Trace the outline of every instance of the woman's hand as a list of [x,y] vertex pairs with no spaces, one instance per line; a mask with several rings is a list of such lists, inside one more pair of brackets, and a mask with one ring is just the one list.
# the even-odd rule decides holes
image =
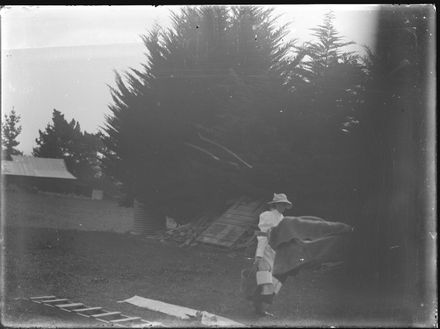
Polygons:
[[255,265],[259,266],[263,258],[259,256],[256,256],[254,261],[254,265]]

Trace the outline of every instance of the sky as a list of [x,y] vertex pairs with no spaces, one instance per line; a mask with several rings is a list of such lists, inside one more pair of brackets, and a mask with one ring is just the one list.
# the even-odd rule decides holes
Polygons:
[[[156,24],[165,27],[170,26],[170,11],[180,10],[178,6],[5,6],[1,11],[2,85],[2,116],[13,108],[21,117],[22,132],[18,138],[19,144],[18,149],[29,155],[36,145],[35,140],[38,136],[38,130],[43,130],[49,122],[54,108],[64,113],[67,120],[75,119],[80,122],[82,129],[95,133],[105,124],[105,115],[109,114],[108,106],[111,102],[109,86],[114,86],[115,70],[122,73],[130,68],[139,68],[141,63],[145,61],[144,50],[140,36],[148,32]],[[296,38],[300,43],[311,39],[310,29],[320,24],[326,11],[331,10],[335,13],[335,27],[346,40],[357,42],[352,50],[362,51],[362,45],[373,46],[374,42],[376,5],[275,5],[275,14],[280,14],[279,24],[290,23],[290,31],[289,38]]]

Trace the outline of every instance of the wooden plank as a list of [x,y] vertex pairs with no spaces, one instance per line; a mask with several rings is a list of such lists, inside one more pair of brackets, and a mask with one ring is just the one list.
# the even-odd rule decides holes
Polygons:
[[226,242],[224,241],[218,240],[214,238],[204,237],[200,242],[211,244],[217,245],[219,246],[223,246],[227,247],[229,244],[229,242],[227,240]]
[[223,238],[221,241],[224,245],[229,247],[235,243],[246,231],[245,229],[233,229],[235,230],[230,230]]
[[201,235],[206,236],[208,236],[215,237],[219,239],[222,239],[225,234],[234,227],[239,227],[234,225],[224,223],[218,224],[220,223],[216,223],[212,225]]
[[223,212],[226,213],[237,213],[248,214],[254,216],[255,216],[255,213],[260,210],[260,208],[254,209],[256,208],[248,207],[237,207],[239,208],[229,209],[230,210]]
[[208,243],[216,244],[218,240],[215,236],[204,236],[200,237],[197,241],[199,242]]
[[220,233],[215,234],[211,234],[209,231],[207,234],[203,234],[203,236],[205,236],[209,238],[211,238],[215,240],[221,240],[221,239],[223,235],[220,235]]
[[217,234],[217,239],[220,240],[225,240],[225,236],[228,236],[230,232],[237,228],[233,225],[226,225],[226,226],[222,231]]
[[227,247],[228,247],[233,244],[229,241],[218,241],[218,240],[214,243],[212,243],[218,246]]
[[52,300],[45,300],[41,302],[43,303],[52,303],[61,302],[68,301],[68,299],[56,299]]
[[224,218],[220,221],[218,222],[221,224],[234,225],[242,227],[249,227],[253,225],[257,226],[257,223],[253,221],[241,221],[231,218]]
[[225,211],[226,212],[237,210],[239,211],[254,212],[257,210],[262,208],[261,204],[260,203],[252,202],[251,203],[247,202],[238,202],[232,206]]
[[249,216],[246,216],[234,214],[225,214],[217,219],[216,222],[220,222],[224,220],[233,220],[239,222],[246,222],[250,223],[257,222],[258,220],[258,218]]
[[215,244],[219,241],[214,237],[212,237],[202,236],[198,241],[205,243],[210,243]]
[[215,222],[211,224],[205,231],[209,231],[217,233],[219,233],[225,229],[227,225],[228,224],[218,223],[220,222]]
[[56,296],[49,295],[51,296],[42,296],[34,297],[30,297],[31,300],[36,301],[40,299],[49,299],[56,298]]
[[247,231],[247,228],[244,228],[239,226],[235,226],[231,225],[230,228],[230,229],[224,237],[224,239],[230,240],[234,240],[238,237],[237,236],[242,234]]
[[224,214],[227,215],[240,216],[245,217],[258,219],[259,215],[260,214],[256,214],[245,211],[232,211]]
[[72,303],[68,304],[60,304],[54,305],[61,308],[67,308],[79,306],[84,306],[84,304],[80,303]]
[[245,231],[249,229],[249,227],[248,226],[244,227],[240,225],[236,225],[236,223],[230,224],[226,223],[222,223],[222,229],[220,230],[206,230],[203,234],[203,236],[208,236],[217,237],[218,239],[222,239],[232,231]]
[[215,222],[217,223],[230,222],[243,223],[241,224],[251,225],[258,222],[258,219],[250,217],[247,217],[234,215],[232,216],[224,216],[220,218]]
[[235,242],[245,231],[246,230],[239,227],[232,227],[228,230],[224,232],[226,233],[218,240],[223,241]]
[[142,318],[139,317],[129,317],[122,319],[110,320],[111,323],[116,323],[128,321],[138,320]]
[[226,224],[217,223],[213,223],[201,234],[202,236],[207,235],[216,236],[222,232],[224,230],[225,230],[228,225]]
[[244,206],[240,206],[230,210],[236,212],[241,212],[245,213],[254,214],[258,209],[259,211],[259,207],[252,205],[248,205]]
[[216,221],[221,218],[228,218],[235,217],[244,218],[250,220],[258,220],[259,216],[259,214],[255,214],[247,212],[230,211],[230,212],[223,213]]
[[247,214],[252,215],[254,216],[255,214],[263,209],[263,204],[260,202],[252,202],[250,203],[237,203],[232,206],[225,211],[224,214],[233,212],[238,213],[243,213]]
[[260,202],[256,201],[253,202],[241,203],[234,207],[236,209],[255,209],[260,208],[264,205]]
[[89,311],[100,310],[103,308],[101,307],[90,307],[81,309],[76,309],[73,311],[78,312],[84,312]]
[[92,317],[97,318],[108,316],[121,314],[121,312],[106,312],[108,313],[95,314],[91,315]]

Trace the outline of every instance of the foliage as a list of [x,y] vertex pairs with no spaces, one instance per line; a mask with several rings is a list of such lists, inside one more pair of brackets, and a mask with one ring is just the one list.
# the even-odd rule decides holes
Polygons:
[[73,119],[69,122],[65,119],[63,114],[54,108],[52,116],[52,122],[47,125],[44,131],[39,130],[39,138],[36,139],[37,146],[33,150],[33,155],[37,157],[57,158],[61,158],[65,160],[68,170],[81,181],[86,182],[92,182],[99,174],[99,165],[97,155],[100,143],[100,135],[91,134],[81,130],[80,124]]
[[[363,84],[365,77],[363,62],[359,55],[344,50],[346,46],[354,44],[354,42],[343,42],[341,37],[333,25],[334,15],[331,11],[325,15],[322,25],[312,29],[317,40],[308,42],[298,48],[298,55],[302,60],[297,69],[290,71],[293,77],[290,81],[295,81],[290,100],[291,108],[287,122],[294,124],[285,129],[295,133],[290,137],[296,148],[319,152],[323,149],[333,149],[332,144],[343,144],[343,134],[349,133],[358,123],[356,116],[359,109],[359,103],[363,98]],[[304,144],[296,141],[309,140]]]
[[308,78],[311,83],[318,83],[320,78],[325,79],[329,74],[331,69],[340,62],[342,56],[348,57],[352,54],[346,52],[342,55],[340,50],[344,47],[352,44],[355,42],[342,42],[342,38],[336,30],[333,24],[335,18],[333,12],[330,11],[325,15],[323,23],[316,28],[312,28],[313,34],[318,40],[314,42],[309,42],[306,47],[307,54],[311,59],[306,64],[309,74]]
[[147,58],[142,70],[131,70],[123,75],[116,74],[116,86],[111,89],[113,100],[104,131],[105,152],[103,162],[105,172],[121,183],[129,194],[149,201],[152,206],[161,207],[166,214],[174,210],[178,217],[183,215],[182,204],[198,209],[206,207],[211,200],[222,200],[244,194],[266,197],[274,191],[291,191],[309,185],[320,189],[320,178],[326,178],[324,164],[336,168],[343,174],[347,165],[349,137],[343,133],[352,133],[358,122],[357,115],[362,103],[365,74],[362,58],[343,49],[352,42],[343,42],[332,24],[333,18],[330,13],[315,31],[317,40],[297,48],[295,40],[287,41],[288,26],[276,27],[273,10],[250,6],[203,6],[199,7],[187,7],[172,15],[173,25],[168,31],[157,27],[143,37]]
[[4,152],[6,159],[11,159],[11,155],[20,155],[23,153],[16,148],[20,144],[21,143],[17,141],[17,137],[21,134],[22,129],[21,125],[19,125],[21,117],[16,113],[14,109],[12,109],[8,116],[6,113],[4,116],[4,120],[2,124],[2,152]]

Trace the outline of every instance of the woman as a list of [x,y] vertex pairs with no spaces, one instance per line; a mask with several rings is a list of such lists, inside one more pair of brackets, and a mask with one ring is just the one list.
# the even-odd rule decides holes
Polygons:
[[261,213],[258,226],[260,230],[257,236],[257,245],[254,264],[256,268],[256,288],[251,296],[257,314],[263,316],[273,316],[265,310],[267,304],[271,304],[274,296],[278,293],[282,285],[289,276],[295,276],[302,269],[315,268],[324,262],[339,258],[338,248],[341,244],[341,235],[353,231],[352,227],[341,222],[327,221],[321,218],[311,216],[287,217],[283,215],[286,209],[290,209],[292,205],[285,194],[274,194],[273,200],[269,202],[271,209]]
[[270,210],[260,213],[258,226],[260,230],[257,236],[257,245],[255,257],[255,264],[257,268],[257,283],[258,287],[255,293],[253,302],[257,315],[266,316],[273,316],[265,310],[265,304],[271,304],[275,293],[276,295],[281,287],[281,281],[272,275],[275,257],[275,252],[269,244],[269,237],[271,230],[277,226],[284,218],[283,213],[292,207],[292,203],[288,200],[286,195],[281,193],[279,194],[274,193],[273,200],[267,203],[270,205]]

